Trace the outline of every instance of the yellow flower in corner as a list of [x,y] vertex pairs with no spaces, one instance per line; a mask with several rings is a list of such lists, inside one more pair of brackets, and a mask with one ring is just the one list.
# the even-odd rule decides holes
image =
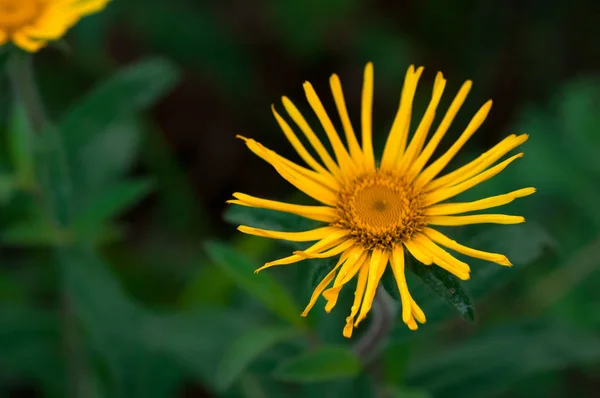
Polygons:
[[85,16],[101,11],[110,0],[0,0],[0,45],[10,41],[24,50],[30,52],[35,52],[46,45],[48,41],[56,40],[63,36],[67,30]]
[[306,81],[304,88],[307,99],[320,122],[333,149],[333,156],[325,147],[296,107],[287,97],[283,97],[283,106],[319,158],[312,155],[285,120],[272,108],[274,116],[286,137],[308,167],[301,166],[279,155],[253,140],[242,137],[250,150],[273,166],[284,179],[321,204],[316,206],[297,205],[263,199],[236,192],[228,203],[291,213],[324,223],[321,228],[299,232],[278,232],[240,225],[239,230],[245,233],[264,237],[302,242],[317,241],[313,245],[288,257],[267,263],[256,272],[269,267],[294,263],[310,258],[327,258],[340,255],[337,264],[318,285],[302,315],[306,316],[321,294],[327,301],[325,309],[329,312],[335,305],[341,288],[353,278],[357,278],[355,298],[343,331],[344,336],[351,337],[353,329],[364,319],[371,308],[377,287],[387,266],[391,266],[401,297],[403,321],[413,330],[417,329],[417,322],[426,323],[425,314],[410,295],[405,276],[405,249],[425,265],[437,265],[464,281],[470,278],[470,267],[445,249],[510,267],[510,262],[504,255],[482,251],[462,245],[436,230],[435,226],[455,226],[484,223],[515,224],[525,222],[522,216],[495,214],[462,215],[471,212],[493,208],[534,193],[535,188],[527,188],[471,202],[444,203],[499,173],[512,162],[524,155],[520,153],[494,164],[509,152],[526,141],[527,135],[511,135],[471,162],[453,171],[440,175],[461,148],[483,123],[493,103],[489,101],[480,108],[456,142],[439,159],[430,159],[463,104],[472,85],[470,81],[464,83],[429,140],[427,138],[446,83],[441,73],[436,74],[431,101],[409,140],[413,99],[423,68],[410,67],[407,71],[398,110],[379,162],[375,158],[372,141],[373,66],[370,62],[365,68],[362,94],[361,141],[357,139],[349,117],[338,75],[332,75],[330,85],[346,140],[344,144],[311,84]]

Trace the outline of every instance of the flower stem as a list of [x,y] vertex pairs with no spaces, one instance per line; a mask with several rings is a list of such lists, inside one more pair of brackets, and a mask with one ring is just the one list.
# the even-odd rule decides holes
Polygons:
[[[46,116],[36,85],[33,70],[33,60],[30,55],[16,50],[8,61],[7,68],[15,98],[24,108],[31,129],[37,138],[38,144],[42,142],[45,147],[36,149],[35,154],[36,166],[43,175],[37,175],[38,179],[43,179],[49,170],[48,159],[53,158],[64,159],[64,152],[61,141],[54,139],[50,140],[46,139],[57,132],[50,130],[51,125]],[[90,375],[82,345],[80,332],[74,315],[71,301],[64,286],[60,295],[60,302],[63,331],[63,343],[67,360],[68,381],[68,396],[74,398],[85,397],[89,396]],[[43,197],[40,201],[40,205],[48,213],[48,217],[56,224],[68,227],[68,212],[60,211],[60,207],[68,208],[69,202],[64,190],[41,183]],[[57,167],[55,171],[61,173],[65,186],[70,186],[68,173],[65,167]],[[57,200],[63,202],[63,206],[44,206],[48,202],[54,204]],[[60,258],[61,247],[56,247],[56,257]],[[52,191],[54,189],[61,194]]]
[[36,88],[33,72],[32,57],[20,51],[15,51],[8,61],[7,69],[12,85],[14,94],[19,102],[25,107],[25,111],[32,129],[34,133],[41,134],[48,124],[39,94]]
[[356,355],[362,360],[364,364],[368,364],[373,359],[377,356],[379,350],[387,337],[393,328],[396,309],[392,299],[382,286],[379,286],[375,296],[372,312],[373,315],[370,327],[364,335],[362,335],[353,348]]

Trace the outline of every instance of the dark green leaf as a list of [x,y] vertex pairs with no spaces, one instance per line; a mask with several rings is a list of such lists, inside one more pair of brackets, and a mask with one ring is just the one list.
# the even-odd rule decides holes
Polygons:
[[115,218],[149,194],[154,187],[153,181],[146,179],[139,179],[131,181],[124,181],[107,188],[84,207],[74,221],[75,228],[78,232],[86,234],[90,230],[95,230],[99,228],[108,221]]
[[9,174],[0,174],[0,204],[5,205],[9,202],[16,190],[18,182],[15,179],[13,175]]
[[34,380],[42,385],[46,393],[56,396],[65,396],[65,369],[62,354],[62,345],[60,329],[60,321],[56,313],[38,311],[27,307],[3,305],[0,309],[0,365],[3,369],[0,373],[0,385],[16,380]]
[[310,352],[303,353],[280,364],[273,374],[276,378],[283,381],[302,383],[311,383],[329,381],[357,376],[361,370],[361,364],[358,358],[347,348],[340,346],[321,346]]
[[[262,229],[289,232],[311,230],[323,225],[321,223],[288,213],[273,211],[273,210],[253,208],[244,206],[234,205],[230,205],[224,214],[225,220],[234,225],[244,225]],[[296,248],[304,248],[300,242],[291,242],[282,240],[281,242]]]
[[261,327],[261,328],[250,330],[239,337],[229,348],[220,362],[217,368],[216,384],[218,389],[223,390],[227,390],[238,378],[255,359],[275,345],[292,338],[298,336],[298,331],[288,327]]
[[59,129],[63,132],[67,146],[73,148],[80,148],[87,144],[99,134],[103,133],[111,124],[131,115],[135,112],[145,109],[174,87],[178,79],[178,71],[173,64],[163,59],[153,59],[140,62],[120,71],[107,81],[101,84],[84,98],[77,102],[76,106],[66,113],[59,125]]
[[300,315],[300,309],[283,287],[283,286],[270,276],[268,272],[254,273],[258,266],[237,252],[223,244],[213,242],[206,245],[206,249],[211,259],[227,273],[237,284],[251,295],[259,300],[268,308],[285,320],[295,325],[300,326],[305,325],[304,320]]
[[559,370],[581,364],[600,362],[600,341],[597,336],[562,325],[549,322],[532,321],[502,326],[480,334],[459,345],[450,347],[444,350],[437,349],[429,355],[414,362],[409,371],[409,380],[412,384],[421,386],[438,397],[462,397],[466,398],[488,396],[495,396],[509,388],[513,383],[536,374],[553,370]]
[[49,246],[62,245],[70,240],[69,232],[58,229],[46,220],[38,219],[32,220],[26,220],[4,227],[0,233],[0,238],[4,244],[16,246],[34,247],[39,246]]
[[475,316],[473,306],[470,298],[457,278],[441,268],[436,266],[426,266],[413,259],[412,256],[406,255],[408,267],[414,274],[422,280],[424,284],[428,287],[461,315],[466,321],[473,321]]
[[71,173],[78,190],[101,189],[101,185],[125,170],[130,164],[136,153],[139,142],[139,132],[136,123],[132,118],[138,112],[147,108],[175,86],[178,80],[178,72],[174,65],[163,59],[153,59],[138,63],[120,71],[108,80],[100,84],[65,114],[58,126],[62,136]]
[[34,178],[34,158],[32,132],[28,122],[24,107],[17,102],[13,105],[10,117],[8,131],[8,150],[11,162],[15,170],[15,176],[16,182],[21,188],[29,190],[33,189],[35,183]]

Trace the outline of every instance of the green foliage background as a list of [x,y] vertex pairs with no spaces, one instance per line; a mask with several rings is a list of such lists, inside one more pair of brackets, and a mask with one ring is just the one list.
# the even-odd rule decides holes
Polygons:
[[[600,120],[600,35],[593,1],[439,1],[280,0],[211,2],[188,0],[114,0],[105,12],[84,19],[58,44],[34,56],[35,78],[52,127],[35,135],[22,98],[13,94],[7,73],[0,80],[0,397],[103,397],[120,398],[205,397],[443,397],[595,397],[600,383]],[[452,228],[451,237],[473,247],[507,254],[515,266],[509,269],[472,259],[473,279],[459,285],[445,275],[422,270],[415,263],[408,285],[429,319],[417,332],[410,332],[397,316],[391,331],[368,356],[356,354],[356,343],[370,326],[367,322],[350,341],[340,335],[354,289],[346,288],[332,314],[325,314],[320,302],[306,319],[299,316],[316,281],[331,264],[309,261],[253,275],[253,269],[292,250],[288,244],[243,235],[234,229],[240,223],[285,230],[302,230],[302,220],[269,212],[225,207],[233,191],[284,200],[304,200],[234,136],[241,133],[295,159],[268,108],[285,94],[305,110],[301,82],[311,80],[330,112],[335,109],[328,93],[328,76],[335,72],[341,77],[351,116],[359,113],[362,68],[368,60],[375,64],[375,143],[381,148],[394,115],[406,68],[412,63],[427,67],[416,99],[415,114],[423,113],[436,71],[441,70],[448,80],[447,93],[455,92],[464,80],[473,79],[474,89],[442,145],[447,148],[479,106],[490,97],[495,101],[490,117],[451,168],[479,154],[510,133],[529,133],[524,158],[463,197],[480,198],[534,185],[538,193],[505,206],[506,213],[525,215],[526,225]],[[13,61],[4,47],[1,62],[9,68]],[[446,108],[453,94],[447,94],[440,107]]]

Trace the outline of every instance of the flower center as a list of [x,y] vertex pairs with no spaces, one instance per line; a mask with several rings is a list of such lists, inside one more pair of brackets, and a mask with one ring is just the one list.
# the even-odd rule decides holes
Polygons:
[[376,172],[363,175],[357,178],[341,190],[337,207],[341,218],[333,224],[339,227],[349,230],[351,235],[360,244],[368,249],[379,247],[383,249],[390,248],[394,245],[410,239],[414,233],[425,225],[425,218],[422,209],[421,195],[417,192],[412,184],[407,182],[403,177],[387,171],[377,170]]
[[29,23],[36,19],[41,13],[43,6],[42,1],[38,0],[0,0],[0,29],[13,30]]

